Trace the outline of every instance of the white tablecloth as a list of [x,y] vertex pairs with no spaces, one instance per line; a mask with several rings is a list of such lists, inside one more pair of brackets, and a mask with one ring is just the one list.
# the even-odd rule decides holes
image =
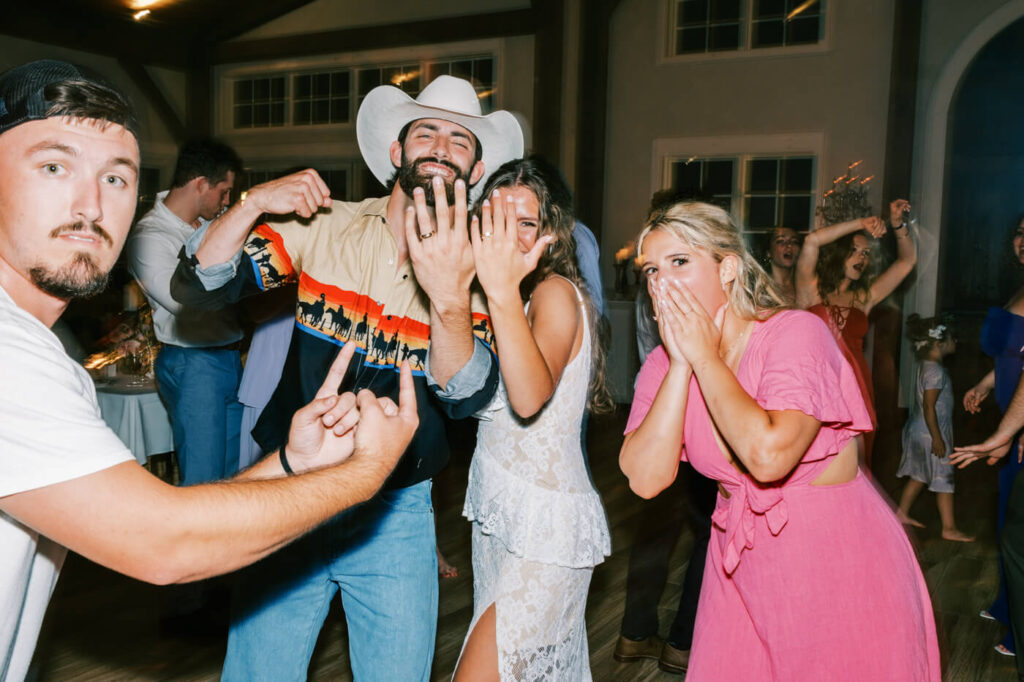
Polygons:
[[155,382],[151,379],[137,383],[134,377],[119,377],[107,380],[96,380],[97,398],[104,420],[131,451],[140,464],[146,464],[149,456],[173,451],[173,436],[168,416],[156,390]]

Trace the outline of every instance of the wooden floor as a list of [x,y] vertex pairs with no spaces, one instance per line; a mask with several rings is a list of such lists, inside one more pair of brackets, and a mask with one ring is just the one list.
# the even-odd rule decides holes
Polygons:
[[[37,673],[40,680],[217,680],[225,646],[225,636],[162,638],[157,629],[162,590],[115,574],[71,555],[55,592],[37,651]],[[934,602],[942,649],[944,681],[1008,681],[1016,679],[1013,659],[997,655],[992,648],[1004,636],[1001,625],[978,618],[979,609],[987,607],[997,587],[995,528],[995,471],[977,464],[957,478],[957,515],[964,530],[978,535],[978,542],[969,545],[940,540],[934,498],[925,493],[912,512],[929,527],[913,536]],[[603,498],[611,524],[613,555],[595,570],[586,612],[594,680],[678,680],[682,678],[660,672],[653,661],[627,665],[615,663],[611,655],[618,633],[636,501],[618,470],[616,460],[625,414],[592,419],[589,443],[594,478]],[[441,581],[439,623],[433,680],[449,680],[472,610],[469,527],[460,514],[467,472],[470,437],[459,431],[454,462],[435,482],[439,542],[443,552],[459,569],[459,577]],[[344,620],[335,607],[323,631],[310,670],[311,679],[350,680]],[[677,545],[670,582],[663,597],[662,621],[666,629],[678,594],[691,542],[686,534]],[[899,451],[891,434],[880,434],[875,468],[879,479],[891,492],[900,486],[893,476]],[[974,433],[959,431],[958,442],[966,442]],[[990,427],[991,420],[974,424],[975,431]]]

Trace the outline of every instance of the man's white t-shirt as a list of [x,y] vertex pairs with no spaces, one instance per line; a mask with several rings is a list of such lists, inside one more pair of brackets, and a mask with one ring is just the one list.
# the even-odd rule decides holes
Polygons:
[[[85,370],[66,355],[57,337],[34,317],[18,307],[0,287],[0,497],[75,479],[135,458],[104,422],[96,400],[94,385]],[[22,680],[28,670],[43,617],[66,550],[0,511],[0,679]]]

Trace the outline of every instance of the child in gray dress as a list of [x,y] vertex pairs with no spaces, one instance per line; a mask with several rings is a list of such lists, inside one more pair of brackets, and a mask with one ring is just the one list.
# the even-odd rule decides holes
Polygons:
[[919,361],[916,382],[916,400],[902,434],[903,455],[896,476],[909,478],[902,494],[897,514],[903,524],[924,528],[922,524],[909,516],[910,508],[925,486],[936,495],[942,526],[942,537],[948,540],[968,542],[975,540],[956,528],[953,510],[953,469],[949,459],[953,447],[952,428],[952,416],[954,400],[950,376],[942,364],[943,357],[955,351],[956,341],[951,330],[939,317],[925,318],[912,314],[906,321],[907,336]]

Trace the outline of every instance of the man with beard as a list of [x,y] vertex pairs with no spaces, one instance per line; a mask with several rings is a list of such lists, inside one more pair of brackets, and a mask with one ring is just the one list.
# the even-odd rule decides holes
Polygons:
[[140,220],[127,243],[129,269],[140,284],[152,308],[155,336],[163,344],[154,366],[160,394],[169,409],[182,486],[225,478],[237,470],[241,409],[236,396],[242,372],[238,345],[244,333],[234,305],[211,310],[181,305],[170,296],[170,281],[177,264],[179,251],[192,233],[202,233],[229,203],[231,191],[242,168],[238,155],[227,145],[208,139],[196,139],[181,145],[170,190],[158,194],[154,207]]
[[[482,117],[477,93],[468,81],[441,75],[413,99],[394,86],[380,86],[366,95],[357,118],[357,137],[367,167],[391,190],[387,196],[355,203],[332,202],[327,187],[311,169],[252,188],[242,200],[212,224],[204,237],[188,241],[171,290],[184,303],[215,304],[297,281],[296,328],[280,383],[252,433],[265,450],[278,446],[286,436],[286,415],[316,388],[338,346],[352,339],[358,346],[358,360],[342,384],[348,391],[368,386],[386,395],[394,390],[398,361],[413,363],[421,424],[415,438],[381,494],[369,503],[337,517],[321,531],[246,572],[236,591],[223,680],[302,679],[333,595],[340,590],[348,626],[353,677],[360,680],[429,680],[436,631],[438,586],[430,480],[446,463],[449,456],[442,415],[464,419],[489,404],[499,380],[489,321],[481,294],[469,290],[475,271],[468,233],[451,229],[450,212],[466,211],[466,193],[505,161],[522,156],[523,136],[514,116],[502,110]],[[428,202],[421,219],[434,227],[416,235],[421,247],[415,261],[410,260],[405,223],[419,194]],[[262,213],[299,218],[251,226]]]
[[101,418],[93,384],[84,369],[68,357],[50,329],[72,299],[101,291],[125,241],[136,205],[139,161],[135,116],[126,98],[95,75],[62,61],[42,60],[0,74],[0,387],[0,610],[0,679],[20,680],[26,676],[38,633],[66,548],[134,578],[162,584],[195,580],[231,571],[268,555],[343,509],[372,498],[403,453],[417,426],[415,390],[408,367],[402,370],[401,406],[368,393],[336,395],[355,346],[342,350],[312,402],[295,414],[287,449],[272,454],[230,482],[175,488],[146,472]]

